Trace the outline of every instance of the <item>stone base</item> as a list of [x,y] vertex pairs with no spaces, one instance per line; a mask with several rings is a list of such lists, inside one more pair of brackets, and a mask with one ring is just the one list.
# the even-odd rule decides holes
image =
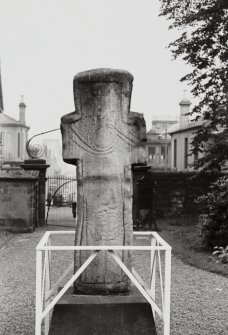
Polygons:
[[150,304],[146,301],[142,295],[134,290],[129,296],[96,296],[74,295],[69,291],[65,294],[59,302],[54,308],[53,314],[50,327],[49,335],[133,335],[155,335],[157,334],[153,317]]

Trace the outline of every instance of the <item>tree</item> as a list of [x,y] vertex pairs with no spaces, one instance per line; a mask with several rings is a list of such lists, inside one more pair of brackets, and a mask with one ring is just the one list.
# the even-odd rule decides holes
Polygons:
[[193,154],[200,152],[204,152],[203,157],[197,160],[196,167],[200,167],[204,170],[215,170],[220,171],[225,165],[228,160],[228,0],[161,0],[161,15],[171,20],[170,29],[181,29],[181,36],[169,45],[173,54],[174,58],[180,57],[193,68],[192,72],[183,77],[180,81],[186,81],[191,87],[191,93],[199,101],[192,111],[196,116],[196,120],[200,117],[205,121],[203,126],[196,135],[193,141]]
[[211,185],[210,190],[207,194],[202,196],[198,198],[199,205],[201,206],[202,211],[199,217],[199,225],[201,233],[201,240],[203,245],[207,248],[212,248],[218,245],[224,247],[228,246],[228,183],[226,177],[221,177]]
[[[228,0],[161,0],[161,16],[164,16],[171,21],[170,29],[181,29],[181,36],[169,45],[175,58],[180,57],[186,62],[192,66],[192,72],[183,77],[180,81],[187,81],[190,86],[193,96],[197,98],[198,102],[191,113],[196,113],[196,120],[200,117],[205,121],[193,140],[193,154],[204,153],[195,163],[195,167],[200,168],[204,171],[221,171],[228,167]],[[201,236],[204,246],[209,247],[214,247],[217,243],[224,247],[228,242],[228,214],[227,207],[228,185],[228,177],[227,174],[223,177],[218,178],[216,182],[212,185],[209,193],[198,199],[202,209],[202,213],[199,218],[199,222],[201,229]]]

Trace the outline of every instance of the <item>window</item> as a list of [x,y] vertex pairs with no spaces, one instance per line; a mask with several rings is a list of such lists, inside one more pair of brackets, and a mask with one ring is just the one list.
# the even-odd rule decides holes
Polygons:
[[178,167],[177,166],[177,141],[178,140],[174,139],[174,168]]
[[22,134],[18,133],[18,150],[16,151],[18,151],[17,155],[18,153],[18,158],[20,158],[21,154],[20,156],[21,152],[21,136],[20,135]]
[[3,145],[4,139],[4,133],[2,132],[0,132],[0,145]]
[[3,158],[3,153],[4,149],[3,151],[4,147],[4,133],[2,132],[0,132],[0,158]]
[[162,146],[161,149],[161,160],[165,160],[166,153],[166,149],[165,146]]
[[149,161],[155,160],[156,155],[155,151],[155,147],[153,146],[154,147],[149,147],[148,150],[149,157]]
[[22,135],[21,146],[21,158],[24,159],[25,157],[24,158],[25,154],[25,134],[24,133],[20,134]]
[[184,168],[187,169],[188,165],[188,138],[185,138],[184,145]]

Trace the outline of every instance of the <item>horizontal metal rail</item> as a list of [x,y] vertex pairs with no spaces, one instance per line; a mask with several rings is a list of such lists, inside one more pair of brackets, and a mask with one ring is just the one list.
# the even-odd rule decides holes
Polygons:
[[148,251],[155,250],[159,250],[163,251],[167,250],[167,248],[162,246],[150,247],[152,246],[116,246],[111,245],[107,246],[45,246],[41,247],[36,250],[41,251],[46,251],[44,250],[54,251],[89,251],[89,250],[93,251],[100,250],[98,251],[118,250],[128,251],[128,250],[132,251],[141,250]]
[[[36,324],[35,335],[41,335],[41,326],[44,319],[44,334],[48,335],[50,314],[51,310],[87,267],[101,251],[107,251],[121,268],[145,298],[151,305],[154,318],[156,314],[163,320],[163,335],[170,335],[170,296],[171,274],[171,247],[155,232],[134,232],[134,236],[142,236],[150,239],[150,246],[79,246],[59,245],[51,246],[51,237],[55,235],[74,235],[76,231],[50,231],[45,233],[36,248]],[[73,269],[73,263],[70,264],[64,272],[51,287],[50,278],[51,265],[50,258],[51,251],[91,251],[91,255],[87,259],[50,302],[51,298],[55,293],[63,281]],[[150,287],[147,286],[135,269],[128,269],[116,253],[117,250],[142,251],[151,251],[150,270]],[[157,304],[155,298],[155,292],[156,286],[155,284],[157,271],[159,275],[160,280],[161,308]],[[162,271],[161,252],[165,253],[164,266],[164,281]],[[44,263],[43,260],[42,253],[44,253]],[[156,264],[160,265],[157,268]]]

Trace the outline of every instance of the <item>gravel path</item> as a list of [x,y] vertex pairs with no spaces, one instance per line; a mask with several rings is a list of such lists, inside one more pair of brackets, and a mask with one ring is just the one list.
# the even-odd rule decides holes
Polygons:
[[[171,335],[228,335],[228,279],[224,277],[189,266],[185,264],[173,256],[172,261],[172,294],[171,317]],[[18,335],[16,334],[30,335],[34,334],[35,315],[34,313],[35,309],[34,305],[35,299],[35,248],[45,231],[40,229],[32,234],[10,235],[8,237],[4,235],[4,241],[0,238],[0,257],[1,261],[0,284],[0,335]],[[148,255],[137,254],[134,260],[136,267],[139,271],[144,271],[146,265],[149,261]],[[61,272],[63,256],[59,252],[54,265],[56,269],[54,276]]]

